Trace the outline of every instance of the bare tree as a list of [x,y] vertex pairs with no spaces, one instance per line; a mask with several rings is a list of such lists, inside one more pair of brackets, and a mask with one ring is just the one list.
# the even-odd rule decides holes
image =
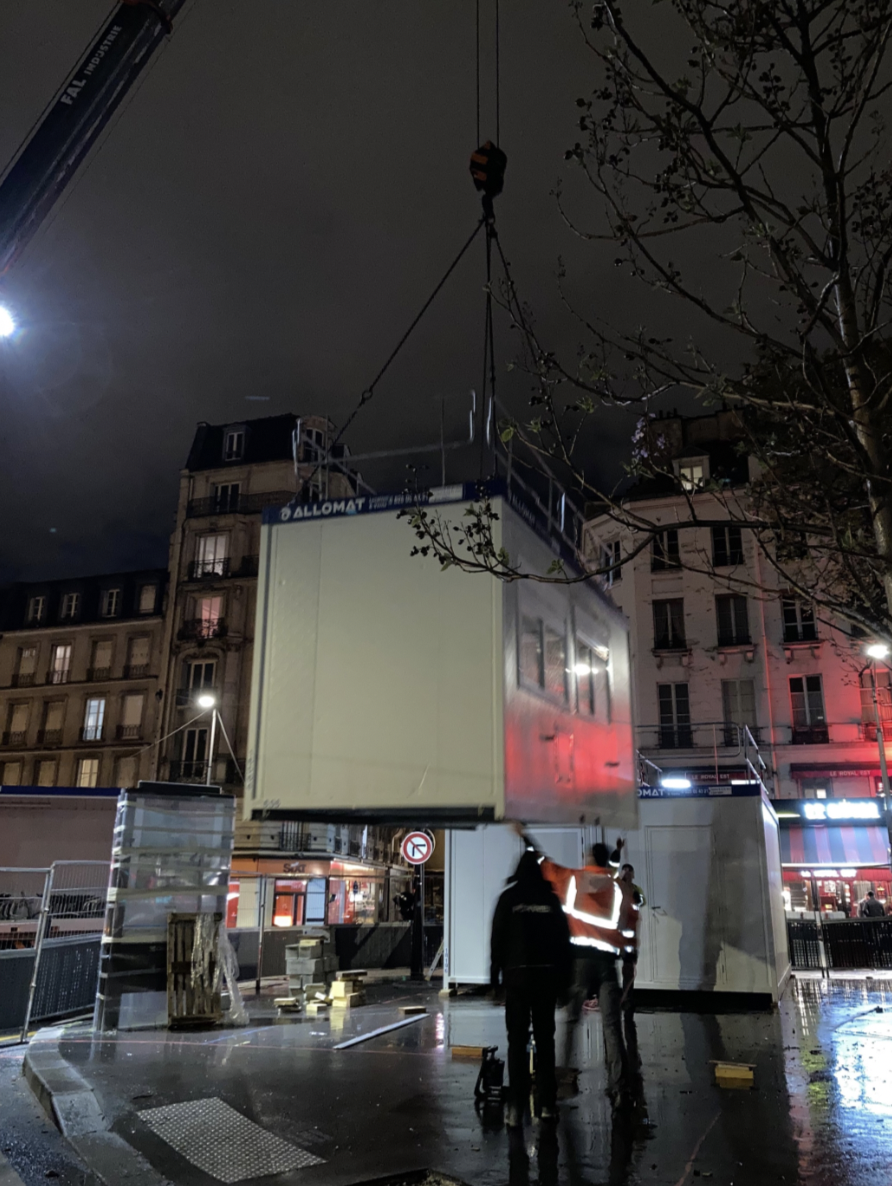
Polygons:
[[[572,361],[549,351],[515,289],[507,264],[503,300],[521,333],[525,366],[536,379],[531,415],[502,423],[502,438],[549,461],[598,513],[614,519],[640,550],[653,530],[620,495],[600,489],[581,444],[613,405],[649,402],[679,392],[693,393],[709,407],[721,402],[739,412],[745,450],[756,460],[758,476],[745,502],[713,482],[690,494],[684,527],[695,528],[737,517],[775,570],[771,584],[796,588],[830,613],[892,637],[892,496],[889,442],[892,390],[889,272],[892,255],[892,148],[885,116],[891,79],[892,0],[671,0],[656,6],[599,0],[591,8],[574,2],[573,14],[593,62],[593,93],[579,99],[581,139],[565,155],[587,183],[594,205],[557,193],[561,210],[582,251],[608,243],[618,268],[684,310],[687,337],[680,341],[666,331],[658,303],[649,302],[650,326],[611,325],[594,293],[582,308],[565,296],[565,307],[580,327],[584,346]],[[447,562],[510,579],[524,576],[490,544],[484,499],[461,525],[419,509],[414,521],[421,543]],[[638,473],[670,472],[662,456],[639,449],[632,465]],[[557,568],[548,579],[567,579]]]

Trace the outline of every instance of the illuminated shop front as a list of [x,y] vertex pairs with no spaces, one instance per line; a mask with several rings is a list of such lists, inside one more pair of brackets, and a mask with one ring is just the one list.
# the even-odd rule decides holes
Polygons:
[[859,905],[869,891],[892,912],[892,878],[887,817],[882,799],[864,797],[853,799],[815,799],[783,800],[776,803],[780,832],[785,904],[787,911],[812,911],[818,909],[827,914],[839,914],[856,917]]

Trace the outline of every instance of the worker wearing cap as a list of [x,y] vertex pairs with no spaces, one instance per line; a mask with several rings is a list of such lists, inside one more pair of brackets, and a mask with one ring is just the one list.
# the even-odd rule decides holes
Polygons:
[[[570,869],[542,857],[542,872],[553,888],[567,917],[574,956],[574,977],[567,1010],[564,1067],[571,1067],[574,1039],[585,1001],[594,995],[598,998],[604,1035],[608,1085],[607,1092],[613,1102],[618,1103],[625,1097],[628,1089],[627,1062],[621,1019],[621,994],[615,963],[633,934],[631,892],[626,883],[616,879],[616,869],[610,865],[610,851],[604,843],[593,845],[591,863],[580,869]],[[536,846],[518,824],[514,826],[531,850]]]

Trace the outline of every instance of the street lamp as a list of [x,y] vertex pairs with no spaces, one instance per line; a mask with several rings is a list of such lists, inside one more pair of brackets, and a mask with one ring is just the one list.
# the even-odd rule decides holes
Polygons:
[[197,699],[198,707],[211,712],[212,716],[209,749],[205,785],[211,785],[212,766],[215,743],[217,716],[217,700],[215,695],[206,692],[201,694]]
[[0,337],[9,337],[15,332],[16,324],[12,315],[5,306],[0,305]]
[[877,690],[876,667],[877,661],[886,659],[890,653],[890,648],[886,643],[877,642],[868,645],[865,649],[865,653],[871,661],[871,682],[876,728],[876,734],[879,751],[881,778],[885,805],[889,804],[890,785],[886,759],[884,738],[879,708]]

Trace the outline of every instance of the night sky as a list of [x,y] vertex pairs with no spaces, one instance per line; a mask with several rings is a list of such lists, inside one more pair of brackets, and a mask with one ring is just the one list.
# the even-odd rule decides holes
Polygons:
[[[467,170],[475,141],[474,0],[190,0],[171,37],[5,283],[4,297],[25,327],[13,341],[0,343],[2,579],[62,576],[165,563],[179,478],[197,420],[221,422],[291,411],[344,419],[476,221],[480,207]],[[567,6],[534,0],[502,0],[502,145],[509,157],[505,192],[497,204],[500,233],[520,288],[549,344],[573,352],[577,331],[558,305],[555,276],[559,254],[567,256],[573,291],[594,308],[615,308],[635,298],[620,289],[609,248],[583,248],[563,226],[551,190],[564,169],[563,151],[577,139],[575,98],[592,89],[591,65]],[[467,389],[481,385],[483,240],[464,263],[347,439],[354,451],[409,445],[437,438],[439,396],[452,394],[450,428],[460,432]],[[5,164],[114,7],[103,0],[3,0],[0,10],[0,160]],[[605,417],[594,468],[613,480],[628,437],[629,418],[612,412]],[[506,368],[517,349],[503,322],[496,326],[501,395],[519,408],[530,381]],[[485,60],[483,138],[494,136],[491,73]]]

